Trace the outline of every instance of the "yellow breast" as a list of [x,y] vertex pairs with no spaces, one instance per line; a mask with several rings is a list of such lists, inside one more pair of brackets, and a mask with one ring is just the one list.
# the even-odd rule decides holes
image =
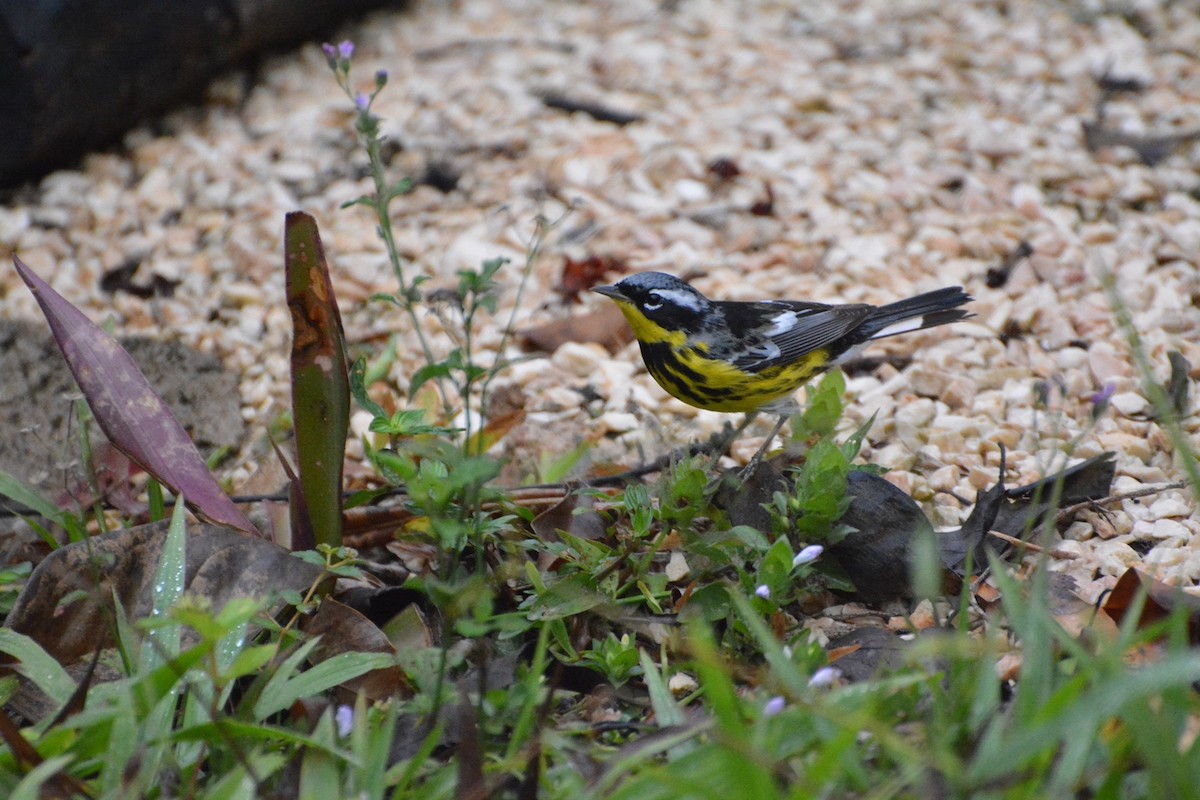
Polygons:
[[823,350],[814,351],[793,362],[757,372],[745,372],[724,361],[713,359],[707,355],[708,349],[704,343],[688,344],[686,334],[680,331],[670,331],[652,322],[631,305],[618,303],[639,342],[646,368],[663,389],[676,398],[694,407],[721,412],[748,412],[787,397],[828,365],[828,353]]

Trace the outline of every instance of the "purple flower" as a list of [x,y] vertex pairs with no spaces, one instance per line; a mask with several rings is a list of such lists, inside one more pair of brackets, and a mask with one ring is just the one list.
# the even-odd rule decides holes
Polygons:
[[375,73],[374,78],[376,89],[381,89],[387,82],[389,76],[387,70],[381,69]]
[[774,696],[768,700],[763,709],[762,713],[764,717],[772,717],[780,713],[785,708],[786,704],[785,698],[781,696]]
[[335,722],[339,737],[345,737],[349,736],[353,729],[354,723],[354,708],[348,705],[339,705],[336,710],[335,715]]
[[797,567],[801,565],[810,563],[814,561],[822,555],[824,549],[822,545],[809,545],[802,549],[793,559],[792,563],[793,567]]
[[1101,390],[1093,394],[1088,398],[1093,407],[1091,413],[1093,420],[1098,420],[1106,409],[1110,400],[1115,392],[1115,384],[1109,381]]
[[356,108],[361,111],[365,111],[370,107],[371,98],[367,95],[360,92],[355,95],[355,100],[354,100]]
[[353,56],[355,49],[354,43],[350,40],[345,40],[338,44],[338,53],[341,59],[348,62]]
[[337,48],[332,44],[327,42],[321,45],[321,49],[325,56],[327,65],[332,70],[338,70]]
[[770,598],[771,594],[770,588],[764,584],[758,586],[755,590],[755,594],[760,598],[765,600]]
[[842,673],[837,668],[830,666],[826,666],[817,670],[808,681],[808,685],[813,688],[827,688],[833,685],[836,681],[842,677]]
[[1115,384],[1109,381],[1101,390],[1091,395],[1088,400],[1093,404],[1096,405],[1106,404],[1115,393]]

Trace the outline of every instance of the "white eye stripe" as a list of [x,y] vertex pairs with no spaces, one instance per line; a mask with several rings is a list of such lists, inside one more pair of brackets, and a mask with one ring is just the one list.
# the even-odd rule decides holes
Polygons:
[[[675,289],[653,289],[649,293],[665,302],[697,312],[703,309],[701,301],[694,293],[685,290]],[[647,302],[645,307],[651,310],[661,307],[662,303],[654,304]]]
[[663,302],[647,302],[643,304],[643,309],[650,311],[654,311],[659,309],[663,306]]

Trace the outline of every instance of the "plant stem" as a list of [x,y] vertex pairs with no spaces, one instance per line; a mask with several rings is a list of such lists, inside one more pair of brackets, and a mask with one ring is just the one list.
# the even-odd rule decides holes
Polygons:
[[1167,435],[1174,452],[1190,482],[1194,494],[1200,497],[1200,466],[1188,440],[1181,429],[1179,416],[1172,407],[1164,389],[1155,379],[1146,350],[1127,306],[1124,302],[1116,283],[1115,277],[1108,265],[1102,262],[1100,266],[1101,283],[1107,294],[1119,328],[1124,336],[1140,376],[1145,395],[1150,401],[1158,418],[1157,422]]
[[[365,132],[364,136],[375,190],[373,205],[377,220],[377,232],[383,242],[398,285],[398,294],[403,308],[409,317],[427,363],[435,363],[433,351],[425,335],[416,310],[413,289],[405,278],[404,265],[397,248],[389,214],[391,191],[387,185],[385,170],[380,151],[381,139],[373,132]],[[452,414],[453,409],[446,387],[441,379],[436,379],[435,383],[442,397],[443,411],[447,418]]]

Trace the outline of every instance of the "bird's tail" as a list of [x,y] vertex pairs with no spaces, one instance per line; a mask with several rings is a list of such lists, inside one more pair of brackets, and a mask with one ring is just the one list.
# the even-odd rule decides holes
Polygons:
[[855,330],[863,342],[871,340],[951,323],[974,315],[958,307],[970,302],[973,298],[960,287],[947,287],[879,307],[868,319]]

